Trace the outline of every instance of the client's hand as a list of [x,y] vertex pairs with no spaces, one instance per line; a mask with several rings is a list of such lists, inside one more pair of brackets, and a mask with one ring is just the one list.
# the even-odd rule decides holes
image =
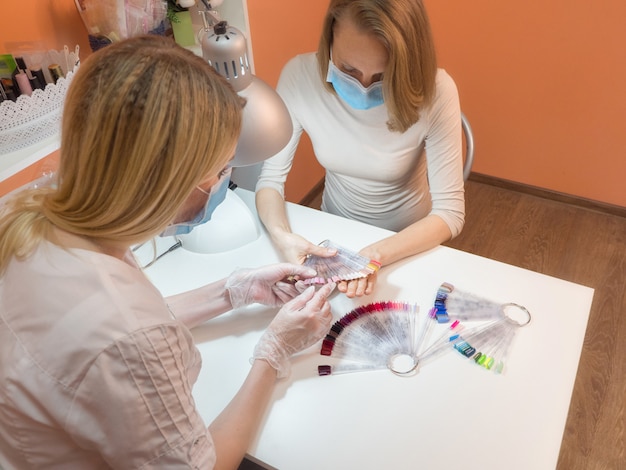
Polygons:
[[310,254],[322,257],[331,257],[336,255],[337,253],[336,249],[331,249],[321,246],[313,244],[301,236],[297,234],[289,232],[285,232],[280,235],[280,238],[273,239],[277,246],[288,261],[297,264],[302,264]]
[[286,263],[281,263],[254,269],[239,269],[235,271],[228,277],[225,287],[228,291],[233,309],[254,303],[258,303],[273,307],[282,305],[300,294],[302,289],[297,289],[294,283],[298,280],[306,279],[316,275],[315,270],[301,265]]
[[[364,278],[361,278],[349,281],[342,281],[337,284],[338,291],[344,293],[348,298],[358,297],[371,294],[373,291],[377,281],[377,276],[378,270]],[[380,253],[375,249],[375,245],[370,245],[359,251],[359,254],[371,260],[380,260]],[[380,263],[376,264],[380,267]]]
[[373,292],[377,279],[377,272],[376,272],[363,278],[360,278],[348,281],[339,281],[337,284],[338,291],[344,293],[347,297],[352,298],[370,294]]
[[329,329],[332,319],[330,305],[327,299],[335,287],[334,283],[329,283],[316,290],[312,285],[300,295],[283,306],[265,331],[254,349],[253,360],[259,359],[267,361],[277,372],[277,377],[282,378],[288,376],[290,372],[290,356],[314,344],[325,336]]

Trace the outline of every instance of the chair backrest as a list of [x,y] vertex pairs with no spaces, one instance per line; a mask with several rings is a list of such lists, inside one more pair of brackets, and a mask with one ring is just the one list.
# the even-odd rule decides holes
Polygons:
[[467,180],[470,174],[474,159],[474,141],[472,129],[466,116],[461,112],[462,126],[463,132],[465,137],[466,149],[463,170],[463,175],[464,181],[468,181]]

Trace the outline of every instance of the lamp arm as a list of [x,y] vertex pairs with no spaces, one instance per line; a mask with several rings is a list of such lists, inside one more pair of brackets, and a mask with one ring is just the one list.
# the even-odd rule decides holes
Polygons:
[[203,22],[205,31],[209,31],[212,27],[221,21],[221,19],[218,11],[212,8],[210,3],[206,0],[201,0],[207,10],[199,9],[198,12],[202,17]]

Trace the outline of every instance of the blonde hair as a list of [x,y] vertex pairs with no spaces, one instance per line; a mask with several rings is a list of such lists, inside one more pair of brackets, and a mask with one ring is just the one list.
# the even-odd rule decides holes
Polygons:
[[390,118],[387,123],[389,130],[403,132],[419,120],[420,110],[429,105],[434,98],[437,69],[436,55],[429,20],[424,6],[421,0],[331,0],[324,21],[317,56],[319,70],[322,80],[330,91],[334,92],[332,85],[326,82],[334,30],[337,23],[343,21],[352,21],[360,31],[375,36],[387,50],[389,59],[383,77],[383,93]]
[[0,273],[4,272],[12,257],[25,258],[44,239],[50,239],[52,225],[71,233],[92,239],[129,245],[147,240],[161,232],[172,220],[195,186],[212,173],[217,174],[227,162],[241,129],[243,101],[232,88],[208,63],[164,37],[152,35],[131,38],[103,48],[82,63],[67,93],[63,114],[60,156],[57,187],[24,190],[9,198],[0,210]]

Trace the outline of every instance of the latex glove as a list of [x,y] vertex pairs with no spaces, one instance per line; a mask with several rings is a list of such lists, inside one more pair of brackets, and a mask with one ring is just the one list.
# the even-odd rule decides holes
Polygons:
[[276,236],[273,240],[284,256],[289,262],[300,264],[304,263],[308,255],[314,255],[322,257],[331,257],[337,254],[336,249],[332,249],[313,244],[301,236],[291,232],[283,232],[280,236]]
[[238,269],[229,276],[226,282],[225,287],[228,291],[233,309],[254,303],[258,303],[272,307],[281,306],[301,293],[293,284],[298,280],[307,279],[316,275],[315,269],[289,263],[281,263],[254,269]]
[[332,319],[330,304],[327,299],[335,287],[335,283],[329,283],[316,290],[312,285],[300,295],[283,306],[268,327],[255,347],[252,360],[265,360],[277,371],[277,378],[283,378],[289,375],[291,368],[290,358],[294,354],[311,346],[324,337],[328,333]]

